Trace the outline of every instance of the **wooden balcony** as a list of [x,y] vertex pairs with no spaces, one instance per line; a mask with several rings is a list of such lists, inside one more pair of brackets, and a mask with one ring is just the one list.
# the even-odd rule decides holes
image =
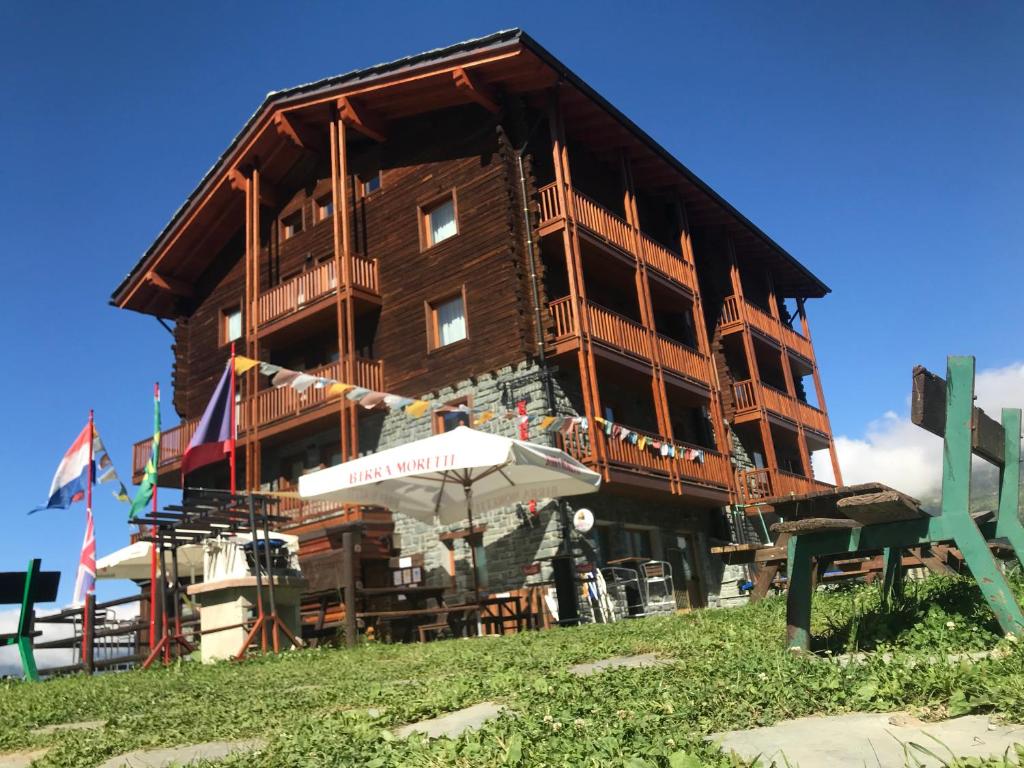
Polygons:
[[[246,398],[238,411],[238,432],[240,445],[246,441],[248,432],[249,402],[254,405],[256,423],[260,430],[282,431],[289,428],[291,420],[313,415],[320,411],[327,413],[338,407],[338,398],[327,398],[325,389],[313,387],[300,394],[289,387],[270,388],[258,391],[254,398]],[[176,468],[196,429],[199,419],[191,419],[162,432],[158,468],[162,473]],[[379,391],[383,389],[382,361],[356,359],[355,385]],[[132,459],[133,482],[138,482],[149,458],[151,450],[151,437],[134,444]],[[336,362],[307,372],[311,375],[342,380],[341,364]]]
[[765,336],[776,341],[809,361],[814,361],[813,345],[807,338],[749,301],[739,301],[736,296],[725,297],[719,325],[724,333],[740,329],[744,323],[755,329]]
[[[684,344],[657,333],[639,323],[592,302],[586,302],[583,310],[586,314],[591,335],[594,340],[615,351],[651,364],[655,344],[657,346],[662,366],[667,370],[709,388],[712,381],[709,358]],[[559,344],[574,343],[580,335],[576,323],[571,297],[563,297],[550,303],[550,308],[555,324],[556,351]]]
[[[345,505],[337,502],[327,501],[310,501],[288,496],[280,498],[276,514],[289,518],[291,524],[301,524],[336,515],[344,509]],[[298,483],[277,482],[272,490],[282,492],[298,492]]]
[[815,479],[802,476],[782,470],[762,469],[742,470],[737,472],[736,481],[740,502],[746,504],[785,496],[831,490],[834,486]]
[[[662,275],[696,293],[696,280],[693,265],[681,255],[667,248],[633,227],[626,221],[575,189],[569,189],[577,224],[588,232],[591,236],[644,263]],[[565,218],[556,184],[552,183],[539,189],[542,231],[560,224]]]
[[[261,293],[258,302],[258,324],[264,326],[300,312],[335,294],[338,284],[335,263],[331,260]],[[379,272],[377,260],[353,255],[353,288],[374,296],[379,296]]]
[[[680,458],[665,457],[647,448],[642,449],[629,442],[609,437],[599,430],[592,430],[586,433],[576,432],[563,437],[562,446],[565,451],[582,462],[596,468],[601,469],[595,457],[595,442],[599,444],[603,453],[607,458],[608,467],[656,480],[681,482],[727,492],[733,481],[732,467],[728,457],[714,450],[676,441],[671,442],[677,447],[698,449],[704,451],[704,462],[700,463]],[[632,430],[646,436],[648,441],[666,441],[663,436]]]
[[796,423],[825,435],[830,434],[830,426],[826,414],[816,408],[764,383],[745,380],[735,383],[734,387],[737,421],[742,421],[744,416],[752,415],[758,417],[762,410],[767,410],[791,422]]

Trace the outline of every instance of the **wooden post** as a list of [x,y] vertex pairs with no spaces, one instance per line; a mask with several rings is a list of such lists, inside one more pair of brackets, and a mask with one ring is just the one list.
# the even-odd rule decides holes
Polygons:
[[1003,574],[995,561],[985,538],[970,515],[970,499],[975,361],[971,356],[949,356],[947,366],[946,395],[946,418],[943,457],[942,510],[941,515],[953,536],[985,598],[996,617],[1004,634],[1024,635],[1024,617]]
[[82,630],[81,661],[83,670],[87,675],[92,675],[94,671],[95,614],[95,593],[88,593],[85,597],[82,616]]
[[[761,434],[765,461],[769,473],[771,485],[775,486],[778,473],[778,462],[769,422],[760,397],[761,379],[748,320],[748,316],[739,268],[732,237],[728,236],[731,278],[738,311],[743,323],[741,334],[748,365],[748,372],[758,400],[759,414],[758,422]],[[776,493],[773,486],[771,492]]]
[[882,572],[883,576],[882,587],[882,599],[883,605],[892,606],[896,604],[902,599],[905,577],[905,573],[902,563],[903,551],[901,547],[887,547],[883,549],[882,562]]
[[[343,378],[347,378],[345,358],[348,348],[346,332],[344,297],[345,275],[347,268],[347,262],[345,258],[347,229],[343,222],[343,209],[347,220],[347,205],[346,182],[343,172],[344,163],[342,159],[346,152],[346,126],[336,111],[331,124],[330,134],[332,203],[334,210],[332,226],[334,248],[335,288],[335,304],[338,345],[338,356]],[[348,427],[349,413],[347,399],[342,396],[339,401],[339,441],[342,460],[347,460],[350,456],[350,431]],[[348,380],[346,383],[356,384]]]
[[787,646],[790,650],[809,651],[810,637],[811,604],[813,592],[813,564],[811,555],[806,544],[801,536],[794,536],[788,540],[787,577]]
[[[694,287],[693,319],[698,342],[698,350],[705,355],[708,361],[711,390],[709,401],[712,426],[717,450],[728,458],[732,455],[732,447],[727,437],[724,426],[724,417],[719,393],[721,386],[716,362],[713,354],[703,307],[701,294],[696,272],[695,257],[687,212],[684,202],[677,192],[675,200],[675,207],[680,229],[680,249],[691,273]],[[733,487],[729,489],[731,495],[735,492]]]
[[357,619],[356,614],[357,608],[355,566],[355,557],[357,549],[355,538],[357,534],[351,531],[345,531],[342,535],[342,549],[343,553],[342,570],[342,584],[345,606],[345,636],[346,646],[350,648],[357,644]]
[[[812,375],[819,409],[827,416],[828,412],[824,397],[816,356],[812,361],[813,367]],[[834,473],[835,485],[838,487],[843,485],[842,475],[830,424],[829,435],[829,451]],[[799,299],[797,303],[804,337],[810,342],[812,342],[806,311],[804,299]]]
[[586,292],[578,237],[570,167],[557,91],[549,107],[549,127],[551,135],[556,184],[564,217],[563,240],[572,309],[576,330],[580,340],[578,359],[584,403],[585,414],[591,426],[590,435],[590,449],[599,466],[603,465],[605,450],[602,434],[596,428],[595,417],[602,416],[596,366],[590,339]]
[[[648,354],[651,364],[651,391],[659,433],[670,441],[674,441],[669,404],[660,357],[660,351],[646,262],[643,255],[638,208],[636,202],[636,192],[629,160],[624,151],[620,151],[620,164],[623,186],[623,197],[627,223],[630,225],[635,263],[635,278],[637,297],[642,323],[645,327],[648,344]],[[682,493],[682,483],[676,462],[666,459],[672,491]]]
[[1019,506],[1021,420],[1021,409],[1005,407],[1002,411],[1002,424],[1004,431],[1004,462],[999,474],[999,496],[998,515],[996,525],[996,537],[1006,537],[1013,547],[1021,564],[1024,565],[1024,531],[1018,514]]

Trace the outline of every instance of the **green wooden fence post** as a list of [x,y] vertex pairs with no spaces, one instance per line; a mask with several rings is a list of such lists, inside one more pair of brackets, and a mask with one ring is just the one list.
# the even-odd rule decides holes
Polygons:
[[999,480],[999,502],[996,526],[996,537],[1004,537],[1009,540],[1020,562],[1024,567],[1024,528],[1021,524],[1019,511],[1021,408],[1004,408],[1001,413],[1004,432],[1004,465],[1001,469]]
[[35,584],[40,571],[41,562],[38,558],[29,561],[29,566],[25,574],[23,597],[19,621],[17,642],[25,679],[38,682],[39,677],[34,657],[33,644],[34,614],[34,594]]
[[905,572],[902,566],[903,551],[901,547],[884,547],[882,559],[882,571],[883,575],[882,588],[882,605],[893,606],[903,599]]
[[990,551],[986,540],[970,516],[970,497],[972,450],[972,416],[974,404],[974,379],[975,365],[973,356],[949,356],[947,368],[947,407],[943,455],[942,516],[973,575],[1004,633],[1024,634],[1024,616]]
[[812,583],[813,577],[813,563],[806,540],[801,536],[794,536],[789,539],[787,550],[787,647],[791,650],[808,651],[810,646],[810,631],[811,605],[814,588]]

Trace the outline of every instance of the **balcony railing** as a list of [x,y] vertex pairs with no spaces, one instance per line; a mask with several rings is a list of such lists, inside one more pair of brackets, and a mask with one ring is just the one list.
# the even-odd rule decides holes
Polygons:
[[[641,232],[636,232],[628,222],[585,195],[574,189],[569,189],[576,222],[596,236],[624,252],[644,261],[644,263],[692,290],[696,289],[692,265],[681,255],[672,251]],[[556,184],[552,183],[539,190],[541,206],[541,225],[557,220],[564,216]]]
[[[254,403],[256,424],[260,427],[267,427],[336,403],[337,399],[328,400],[325,389],[311,387],[301,394],[288,387],[276,388],[272,387],[258,391],[254,398],[246,398],[237,410],[239,438],[244,437],[248,430],[249,410],[247,404]],[[162,432],[159,459],[160,467],[179,461],[195,431],[199,419],[191,419]],[[358,358],[355,367],[355,385],[379,391],[383,388],[382,362]],[[147,438],[133,445],[133,474],[137,475],[143,471],[151,451],[151,439]],[[336,362],[307,372],[315,376],[343,380],[341,364]]]
[[[292,279],[286,281],[262,293],[258,301],[258,323],[263,325],[298,311],[322,298],[334,294],[338,284],[336,275],[335,262],[331,260]],[[359,256],[353,256],[353,285],[374,294],[379,294],[378,263],[376,259],[369,259]]]
[[[289,518],[292,523],[302,523],[333,515],[344,509],[345,505],[341,503],[332,501],[310,501],[292,497],[280,497],[276,513]],[[298,483],[279,482],[274,484],[273,490],[284,492],[298,492]]]
[[747,380],[734,383],[734,392],[737,413],[744,413],[762,408],[773,412],[791,421],[798,423],[823,434],[830,434],[830,429],[827,416],[820,410],[791,396],[787,393],[765,384]]
[[782,470],[762,469],[741,470],[737,474],[737,486],[742,503],[750,503],[794,494],[799,495],[833,489],[832,485],[815,479],[802,476]]
[[[650,361],[653,342],[658,344],[662,365],[671,371],[707,385],[711,380],[708,357],[674,340],[660,334],[653,333],[643,325],[592,302],[587,302],[584,307],[589,323],[590,331],[594,339],[631,356]],[[572,310],[571,297],[565,297],[551,302],[550,307],[555,323],[555,340],[579,335]]]
[[724,327],[745,322],[766,336],[779,342],[796,353],[809,360],[814,360],[813,346],[808,339],[758,306],[746,300],[740,302],[736,296],[729,296],[724,299],[719,326]]
[[[666,479],[680,479],[700,484],[726,489],[731,486],[732,472],[728,458],[714,450],[676,441],[670,441],[677,447],[703,450],[704,463],[680,458],[669,457],[647,448],[642,449],[628,441],[609,437],[599,430],[593,430],[588,433],[571,433],[562,440],[563,449],[581,461],[593,463],[592,441],[599,441],[604,449],[608,464]],[[650,433],[637,432],[647,437],[647,441],[666,442],[666,438]]]
[[711,381],[708,357],[681,343],[657,333],[661,363],[663,367],[685,377],[706,383]]

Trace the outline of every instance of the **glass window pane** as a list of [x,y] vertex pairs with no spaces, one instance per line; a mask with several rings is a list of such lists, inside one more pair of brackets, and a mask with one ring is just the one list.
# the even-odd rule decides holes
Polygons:
[[226,314],[226,331],[227,341],[233,341],[242,337],[242,316],[240,310],[232,310]]
[[429,214],[430,240],[431,244],[436,244],[456,234],[454,201],[450,199],[431,210]]
[[444,346],[466,338],[466,328],[462,298],[458,297],[436,306],[436,315],[438,338],[438,346]]

